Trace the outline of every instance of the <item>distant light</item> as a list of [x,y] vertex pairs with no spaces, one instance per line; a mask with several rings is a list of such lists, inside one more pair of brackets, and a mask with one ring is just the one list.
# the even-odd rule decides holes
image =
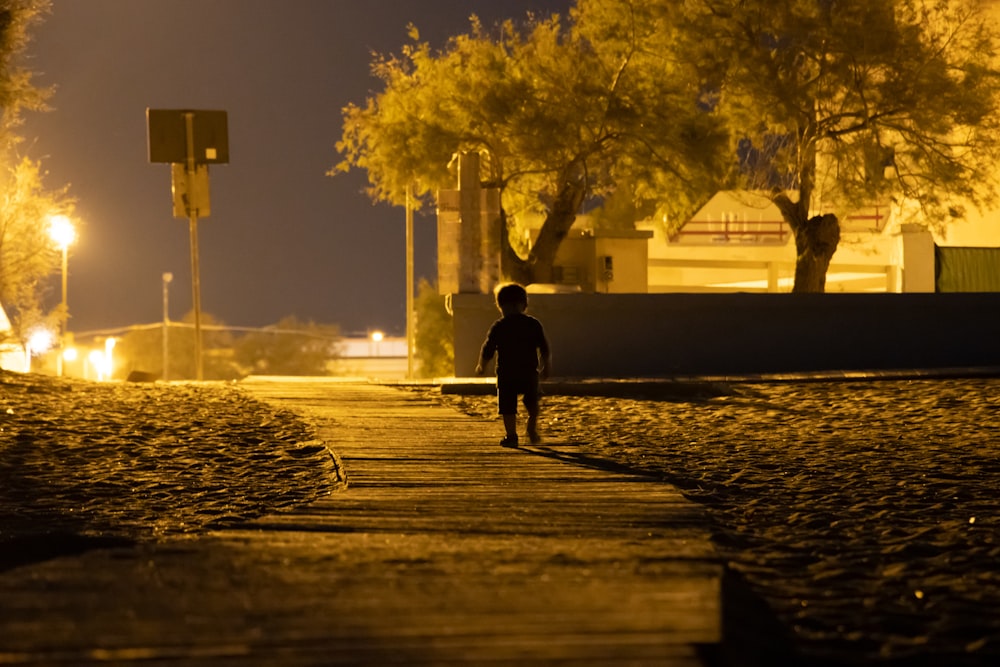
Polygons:
[[67,347],[63,352],[63,360],[69,362],[73,362],[77,360],[78,356],[78,352],[77,348],[73,347]]
[[51,331],[43,329],[37,329],[30,334],[28,339],[27,346],[30,354],[35,354],[44,353],[53,347],[55,339]]
[[76,240],[76,232],[72,223],[68,217],[64,215],[54,215],[49,218],[50,226],[49,232],[51,237],[60,249],[64,250]]
[[113,370],[113,350],[117,341],[114,337],[110,337],[105,340],[104,369],[104,373],[109,380],[111,379]]
[[371,332],[370,336],[369,351],[370,356],[375,357],[380,356],[380,343],[384,337],[383,331],[377,330]]
[[88,358],[96,373],[98,381],[103,381],[104,377],[105,355],[101,350],[95,349],[90,352]]

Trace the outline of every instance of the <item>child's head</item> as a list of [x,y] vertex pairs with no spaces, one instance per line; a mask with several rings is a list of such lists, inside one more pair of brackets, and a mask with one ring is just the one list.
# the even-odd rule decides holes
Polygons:
[[504,315],[526,311],[528,298],[525,288],[518,284],[514,283],[509,283],[497,290],[495,297],[497,306]]

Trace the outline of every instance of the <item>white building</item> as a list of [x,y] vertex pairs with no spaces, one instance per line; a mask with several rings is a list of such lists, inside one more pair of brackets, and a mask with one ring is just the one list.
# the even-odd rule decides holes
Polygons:
[[[746,192],[724,191],[718,193],[675,234],[668,236],[663,226],[653,221],[645,221],[636,227],[654,232],[649,244],[649,292],[787,292],[792,290],[796,255],[794,238],[776,206],[766,197]],[[935,246],[1000,247],[1000,212],[971,213],[966,221],[958,221],[938,232],[914,224],[902,224],[890,205],[872,205],[841,218],[841,239],[827,274],[826,292],[879,292],[934,291]]]
[[12,332],[12,328],[9,320],[1,304],[0,305],[0,369],[16,372],[28,372],[28,358],[24,349],[21,345],[7,340]]

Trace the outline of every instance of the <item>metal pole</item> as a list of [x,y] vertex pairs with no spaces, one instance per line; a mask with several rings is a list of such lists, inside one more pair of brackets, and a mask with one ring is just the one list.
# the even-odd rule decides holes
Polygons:
[[195,357],[195,369],[197,382],[203,379],[201,320],[200,285],[197,232],[197,210],[191,205],[195,184],[195,163],[193,125],[194,113],[187,111],[184,115],[186,130],[187,152],[186,177],[187,176],[188,209],[190,224],[193,303],[194,315]]
[[165,382],[169,380],[169,346],[168,342],[169,330],[169,285],[173,277],[171,272],[165,272],[162,277],[163,283],[163,325],[162,348],[162,378]]
[[197,216],[191,216],[190,224],[193,304],[194,312],[195,358],[196,381],[203,381],[202,343],[199,262],[197,223]]
[[407,185],[406,192],[406,325],[407,347],[407,379],[412,379],[414,375],[414,337],[415,333],[414,326],[414,268],[413,245],[413,211],[412,200],[413,196],[412,185]]
[[63,243],[62,252],[62,314],[60,322],[59,353],[57,359],[57,373],[61,378],[64,374],[64,360],[66,341],[68,314],[68,245]]

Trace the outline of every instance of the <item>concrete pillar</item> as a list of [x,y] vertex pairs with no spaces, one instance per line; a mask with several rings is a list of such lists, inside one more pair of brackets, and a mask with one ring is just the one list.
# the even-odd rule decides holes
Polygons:
[[932,235],[923,225],[915,224],[902,224],[900,234],[903,260],[902,265],[902,292],[936,292],[935,269],[935,243]]
[[481,280],[483,265],[483,239],[480,174],[480,157],[478,153],[464,152],[458,156],[458,180],[460,201],[459,205],[461,222],[459,244],[459,293],[482,293]]
[[500,279],[500,265],[502,222],[500,212],[500,193],[498,188],[481,189],[481,204],[480,209],[481,219],[482,249],[481,254],[482,268],[480,278],[480,292],[488,294],[492,294]]
[[438,272],[440,293],[491,294],[499,281],[502,222],[500,212],[500,192],[497,188],[483,189],[481,185],[479,153],[460,153],[457,157],[458,181],[456,190],[442,190],[437,193],[438,207]]

